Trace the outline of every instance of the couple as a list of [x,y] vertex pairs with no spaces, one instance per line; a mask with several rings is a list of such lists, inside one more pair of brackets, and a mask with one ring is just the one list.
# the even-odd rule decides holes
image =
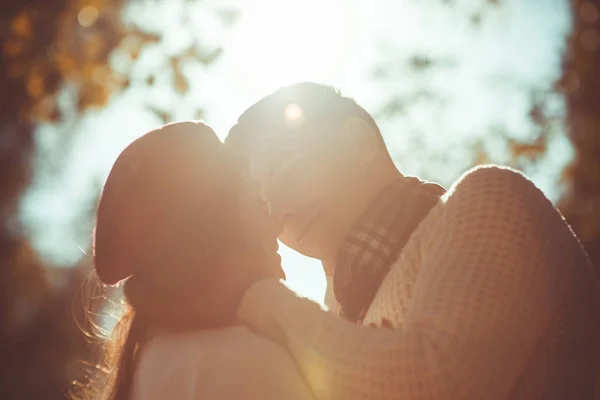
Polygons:
[[[109,286],[126,279],[123,290],[131,310],[117,325],[111,375],[103,394],[112,399],[327,399],[336,400],[363,399],[588,399],[592,396],[600,331],[599,290],[588,258],[566,222],[543,194],[528,178],[513,170],[489,165],[466,172],[447,192],[440,186],[400,174],[393,163],[375,121],[362,107],[329,87],[301,82],[278,90],[253,105],[241,116],[223,144],[206,124],[190,122],[169,124],[136,140],[119,156],[106,183],[99,205],[94,242],[95,269],[100,280]],[[277,237],[291,248],[322,261],[328,280],[327,311],[307,299],[299,298],[280,281],[284,276],[277,253]]]

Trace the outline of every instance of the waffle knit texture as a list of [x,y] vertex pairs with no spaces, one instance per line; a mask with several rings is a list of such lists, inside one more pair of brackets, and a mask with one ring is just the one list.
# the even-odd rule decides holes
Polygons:
[[597,343],[600,330],[599,289],[588,258],[567,223],[538,188],[523,175],[511,169],[488,166],[467,171],[449,190],[421,223],[388,273],[365,316],[364,325],[387,326],[378,328],[353,324],[296,295],[275,279],[260,282],[250,288],[241,304],[239,318],[258,332],[285,346],[295,359],[308,385],[318,399],[406,399],[591,399],[598,355]]

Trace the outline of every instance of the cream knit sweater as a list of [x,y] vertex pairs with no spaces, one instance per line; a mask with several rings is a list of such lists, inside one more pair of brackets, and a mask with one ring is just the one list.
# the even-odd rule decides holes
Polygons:
[[365,318],[364,325],[390,320],[395,329],[353,325],[322,309],[315,303],[297,296],[278,281],[263,281],[249,289],[239,310],[240,319],[255,330],[285,346],[296,360],[305,379],[317,398],[337,400],[368,399],[474,399],[591,399],[600,329],[599,290],[589,262],[574,234],[550,202],[532,182],[514,170],[492,166],[475,168],[460,178],[418,227],[382,284]]

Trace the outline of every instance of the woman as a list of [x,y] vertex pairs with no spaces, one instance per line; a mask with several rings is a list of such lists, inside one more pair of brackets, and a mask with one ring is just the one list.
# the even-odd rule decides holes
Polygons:
[[105,285],[113,285],[124,280],[124,293],[130,310],[115,328],[114,357],[109,362],[109,378],[101,397],[115,400],[134,399],[267,399],[272,398],[309,399],[309,394],[291,359],[279,347],[235,324],[236,308],[246,288],[259,279],[283,277],[275,239],[279,231],[253,187],[240,176],[241,169],[227,154],[225,148],[210,127],[201,122],[185,122],[167,125],[136,140],[123,151],[114,165],[106,183],[99,203],[94,240],[94,259],[97,276]]

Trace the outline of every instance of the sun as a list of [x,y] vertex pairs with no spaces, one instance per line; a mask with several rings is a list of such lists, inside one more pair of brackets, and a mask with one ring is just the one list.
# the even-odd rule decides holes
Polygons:
[[356,21],[351,0],[306,0],[302,1],[272,0],[247,0],[240,19],[234,28],[229,46],[231,71],[236,80],[235,84],[246,86],[253,91],[264,92],[292,82],[305,80],[318,81],[334,84],[343,72],[354,47],[356,32]]

